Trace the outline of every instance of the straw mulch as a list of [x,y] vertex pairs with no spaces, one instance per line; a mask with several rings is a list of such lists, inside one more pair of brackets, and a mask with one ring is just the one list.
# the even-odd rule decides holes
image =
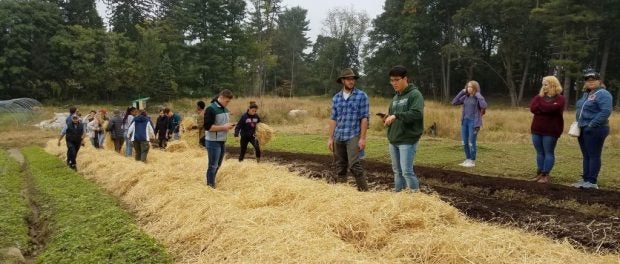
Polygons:
[[261,122],[257,124],[255,136],[259,143],[263,146],[267,145],[272,139],[274,137],[275,133],[274,129],[269,126],[268,125]]
[[[619,256],[587,254],[574,248],[567,242],[555,242],[545,237],[525,233],[521,230],[494,226],[469,220],[452,207],[438,198],[421,193],[357,192],[353,186],[329,184],[290,173],[286,168],[267,163],[239,162],[231,159],[224,161],[217,178],[217,190],[205,187],[206,152],[195,149],[172,153],[155,150],[150,152],[147,164],[127,159],[106,150],[96,152],[86,148],[77,158],[79,172],[87,178],[95,181],[131,209],[143,229],[164,244],[178,263],[309,263],[530,263],[619,263]],[[50,141],[46,149],[51,153],[62,157],[67,150]]]
[[189,149],[190,148],[186,140],[174,140],[176,141],[172,141],[168,142],[167,146],[165,150],[168,152],[183,152]]

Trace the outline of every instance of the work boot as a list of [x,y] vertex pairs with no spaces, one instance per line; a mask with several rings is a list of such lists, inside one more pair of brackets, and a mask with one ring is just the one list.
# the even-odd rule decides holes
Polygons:
[[533,179],[532,177],[531,181],[535,181],[536,182],[541,179],[543,175],[541,171],[539,170],[538,169],[537,174]]

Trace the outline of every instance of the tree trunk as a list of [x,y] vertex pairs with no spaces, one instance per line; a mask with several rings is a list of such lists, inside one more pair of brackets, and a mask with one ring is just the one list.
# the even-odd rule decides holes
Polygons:
[[446,57],[442,55],[441,63],[442,71],[442,102],[448,102],[450,95],[450,78],[451,58],[451,54],[449,51],[447,56],[448,57]]
[[523,96],[525,84],[527,80],[527,76],[529,71],[530,60],[531,58],[530,51],[528,51],[526,52],[527,56],[526,61],[523,72],[520,86],[519,87],[518,97],[517,99],[517,103],[519,106],[523,99]]
[[[566,100],[566,107],[564,108],[567,108],[570,103],[570,99],[571,83],[571,78],[569,77],[569,73],[565,71],[564,75],[565,74],[563,87],[566,92],[564,95]],[[575,92],[577,88],[575,86]],[[577,96],[575,97],[578,98]],[[577,92],[575,93],[577,94]]]
[[605,41],[603,50],[601,66],[600,69],[601,81],[604,82],[606,74],[606,70],[609,58],[610,51],[612,40],[613,37],[609,36]]

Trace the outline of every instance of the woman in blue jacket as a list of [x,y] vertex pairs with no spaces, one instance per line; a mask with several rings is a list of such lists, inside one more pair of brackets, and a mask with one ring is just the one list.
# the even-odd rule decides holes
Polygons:
[[589,188],[598,189],[597,180],[601,165],[601,156],[604,142],[609,133],[609,117],[612,111],[612,96],[605,88],[600,79],[599,73],[592,68],[585,70],[583,78],[585,82],[583,96],[576,102],[576,118],[581,131],[578,141],[583,157],[583,174],[582,179],[578,183],[574,184],[575,187],[589,189]]

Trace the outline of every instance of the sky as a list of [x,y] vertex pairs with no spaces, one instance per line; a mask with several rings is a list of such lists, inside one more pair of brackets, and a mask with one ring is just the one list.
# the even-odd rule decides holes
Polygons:
[[[307,35],[313,43],[316,39],[316,37],[320,34],[323,27],[323,22],[326,17],[327,11],[336,7],[352,7],[357,11],[365,11],[372,20],[382,13],[385,0],[283,0],[283,6],[290,8],[298,6],[308,10],[307,18],[310,22],[309,26],[310,30]],[[97,8],[101,16],[105,17],[104,13],[106,9],[105,6],[101,0],[97,0]]]

